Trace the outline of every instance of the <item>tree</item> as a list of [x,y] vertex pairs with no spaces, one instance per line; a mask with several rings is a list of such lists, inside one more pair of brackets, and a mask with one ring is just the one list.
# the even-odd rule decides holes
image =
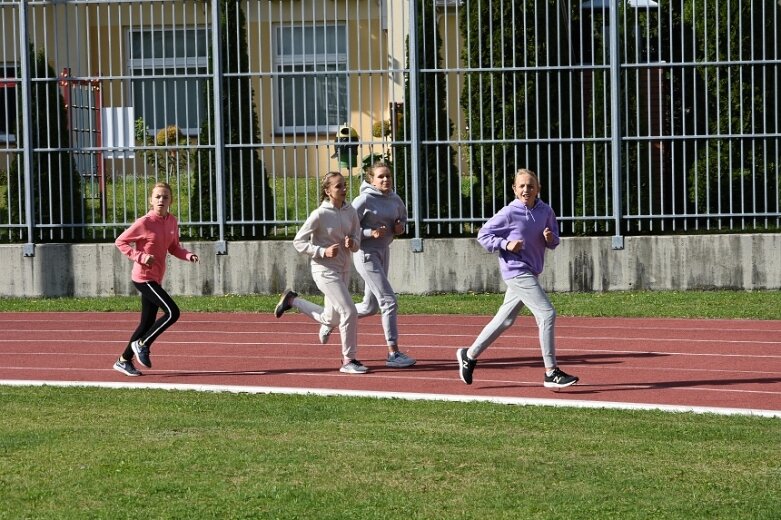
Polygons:
[[[224,76],[221,104],[223,108],[223,123],[222,128],[226,146],[224,151],[225,183],[225,214],[228,220],[243,222],[262,219],[271,220],[274,216],[273,191],[255,146],[260,143],[258,118],[254,102],[254,90],[249,77],[243,74],[249,71],[245,22],[245,16],[239,2],[235,0],[222,0],[219,24],[221,44],[221,54]],[[200,154],[199,164],[201,171],[195,178],[195,192],[200,194],[200,207],[193,207],[191,215],[202,215],[202,221],[212,221],[216,219],[216,185],[212,176],[203,173],[203,169],[214,171],[214,151],[209,149]],[[231,225],[227,230],[231,238],[256,238],[267,235],[267,225],[242,224]],[[213,135],[212,120],[209,116],[202,124],[199,142],[209,145]],[[208,113],[212,115],[213,89],[211,82],[205,82],[205,96],[209,106]]]
[[[458,213],[462,197],[460,176],[455,161],[455,153],[450,145],[437,143],[449,139],[453,132],[453,125],[447,113],[447,87],[444,73],[437,70],[440,66],[442,41],[437,28],[436,8],[433,1],[423,0],[417,2],[418,10],[416,29],[418,49],[417,58],[419,69],[426,69],[419,74],[418,107],[407,108],[403,135],[409,136],[410,117],[417,113],[420,140],[426,143],[420,146],[420,172],[421,176],[419,204],[423,218],[447,218]],[[397,154],[394,163],[398,172],[410,171],[405,167],[410,158],[406,153]],[[439,235],[457,234],[459,230],[439,225],[432,233]],[[395,174],[398,192],[404,191],[404,175]],[[405,89],[406,100],[410,100],[409,75]],[[409,148],[405,146],[403,152],[408,152]],[[407,53],[409,62],[409,47]]]
[[689,170],[690,200],[696,204],[696,211],[714,213],[731,210],[753,212],[777,211],[775,204],[780,194],[777,176],[778,138],[751,137],[751,134],[778,134],[781,130],[778,115],[781,110],[777,94],[781,88],[779,77],[780,66],[760,64],[749,66],[737,62],[744,60],[777,60],[781,54],[781,48],[774,23],[781,18],[781,5],[771,0],[750,3],[709,0],[689,0],[684,3],[683,22],[690,27],[696,44],[691,61],[706,62],[697,69],[701,95],[694,127],[695,133],[722,136],[705,142],[699,149],[696,160]]
[[539,173],[543,186],[557,191],[563,201],[571,200],[567,194],[575,183],[557,185],[558,164],[570,164],[564,148],[553,142],[547,143],[542,141],[568,134],[572,111],[578,109],[570,104],[572,83],[562,70],[540,71],[537,67],[568,65],[571,61],[567,46],[558,44],[561,33],[570,29],[562,20],[556,0],[499,2],[488,0],[475,0],[464,10],[460,22],[461,35],[465,42],[462,53],[463,64],[470,71],[465,73],[461,102],[469,132],[468,138],[478,143],[471,145],[469,161],[470,173],[475,179],[473,201],[484,201],[484,205],[474,207],[474,216],[486,218],[513,197],[511,189],[513,175],[518,168],[527,167]]
[[[53,151],[33,151],[31,168],[33,203],[33,218],[36,226],[48,226],[40,230],[37,237],[27,237],[28,240],[51,241],[72,240],[77,238],[75,229],[70,225],[83,222],[84,216],[81,178],[72,161],[66,107],[58,86],[58,77],[48,62],[44,51],[36,52],[34,46],[30,44],[30,55],[32,59],[30,70],[31,77],[37,80],[31,83],[30,99],[31,117],[31,143],[23,143],[26,135],[20,131],[21,144],[32,150],[45,149]],[[22,155],[17,153],[7,175],[9,193],[23,193]],[[9,209],[9,219],[11,223],[23,223],[24,207],[19,204],[12,204]]]

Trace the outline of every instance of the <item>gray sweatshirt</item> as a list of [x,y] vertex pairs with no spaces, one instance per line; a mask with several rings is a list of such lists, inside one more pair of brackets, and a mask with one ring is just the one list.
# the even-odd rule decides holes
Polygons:
[[[294,248],[300,253],[310,256],[311,260],[312,271],[320,272],[330,270],[341,272],[352,269],[352,257],[351,252],[356,252],[359,248],[361,240],[360,225],[355,209],[349,204],[345,202],[341,208],[336,208],[329,200],[325,200],[310,215],[299,230],[293,241]],[[332,258],[325,258],[325,248],[337,243],[341,245],[338,254]],[[348,251],[344,246],[344,240],[346,236],[351,236],[354,242],[353,251]]]
[[[361,186],[359,195],[353,200],[352,205],[356,210],[360,223],[362,235],[361,248],[364,252],[381,251],[389,247],[394,238],[393,228],[397,220],[405,226],[407,222],[407,214],[406,207],[401,198],[394,192],[385,194],[364,180]],[[385,236],[378,238],[372,238],[371,231],[383,225],[389,229]]]

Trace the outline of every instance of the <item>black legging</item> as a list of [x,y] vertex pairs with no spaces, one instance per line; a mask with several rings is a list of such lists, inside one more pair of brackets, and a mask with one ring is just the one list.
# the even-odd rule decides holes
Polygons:
[[[134,355],[130,343],[141,338],[146,346],[150,346],[156,338],[180,318],[180,310],[168,293],[156,282],[152,281],[140,283],[133,281],[134,285],[141,294],[141,317],[139,325],[131,337],[122,357],[127,360],[132,359]],[[157,313],[161,308],[164,314],[157,320]]]

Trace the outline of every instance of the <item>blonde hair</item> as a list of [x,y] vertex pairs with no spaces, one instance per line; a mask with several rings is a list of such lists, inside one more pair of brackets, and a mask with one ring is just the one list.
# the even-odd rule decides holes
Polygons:
[[153,186],[150,191],[150,197],[156,188],[163,188],[167,189],[171,195],[173,191],[169,183],[165,182],[158,182],[153,185]]
[[523,168],[517,169],[517,171],[513,180],[513,186],[517,181],[518,177],[522,175],[528,175],[532,177],[535,181],[539,191],[541,187],[539,178],[535,172],[529,169]]
[[392,171],[387,163],[383,161],[378,161],[371,164],[366,170],[366,174],[365,176],[367,181],[371,183],[374,178],[376,169],[381,168],[387,168],[392,175]]
[[152,207],[151,200],[155,189],[159,188],[163,188],[167,190],[169,195],[172,200],[173,196],[173,191],[169,183],[165,182],[156,182],[152,187],[149,194],[150,203],[150,207]]
[[344,177],[341,173],[337,171],[330,171],[325,174],[321,180],[321,185],[320,202],[324,201],[329,198],[326,191],[330,185],[331,179],[337,176]]

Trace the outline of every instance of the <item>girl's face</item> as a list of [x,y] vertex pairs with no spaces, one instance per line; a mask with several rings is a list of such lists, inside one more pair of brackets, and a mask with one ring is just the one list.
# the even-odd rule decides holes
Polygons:
[[391,172],[389,168],[383,166],[375,169],[371,184],[373,186],[383,193],[386,194],[391,192],[393,188],[393,181]]
[[150,197],[150,205],[157,215],[165,217],[169,212],[171,201],[171,193],[167,188],[161,187],[155,187]]
[[533,207],[536,202],[537,197],[539,193],[539,186],[535,177],[529,174],[525,173],[520,175],[516,176],[515,182],[513,186],[513,190],[518,200],[524,203],[529,208]]
[[334,206],[339,207],[343,204],[346,196],[346,184],[343,176],[339,175],[330,178],[328,186],[325,191],[330,201]]

